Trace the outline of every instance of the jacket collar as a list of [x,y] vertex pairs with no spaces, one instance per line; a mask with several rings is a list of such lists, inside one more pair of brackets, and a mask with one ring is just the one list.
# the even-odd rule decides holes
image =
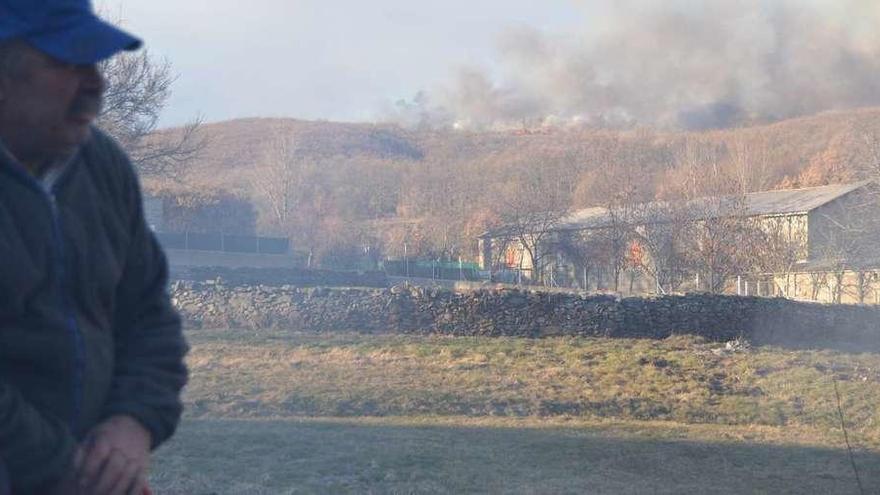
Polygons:
[[17,173],[27,175],[43,185],[47,189],[51,189],[64,172],[77,157],[82,147],[79,147],[69,158],[59,159],[45,165],[36,176],[14,156],[0,138],[0,165],[13,168]]
[[5,145],[1,138],[0,141],[0,161],[1,159],[4,166],[12,166],[16,167],[20,169],[26,169],[11,153]]

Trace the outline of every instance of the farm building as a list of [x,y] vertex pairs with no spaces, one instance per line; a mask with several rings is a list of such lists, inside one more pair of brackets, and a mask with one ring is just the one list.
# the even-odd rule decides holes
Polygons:
[[705,198],[679,203],[660,202],[584,209],[560,217],[548,228],[532,232],[524,225],[509,225],[486,233],[479,239],[482,269],[492,271],[496,278],[634,295],[690,291],[707,291],[783,297],[831,302],[880,303],[878,232],[880,212],[877,189],[871,181],[809,188],[760,192],[734,197]]

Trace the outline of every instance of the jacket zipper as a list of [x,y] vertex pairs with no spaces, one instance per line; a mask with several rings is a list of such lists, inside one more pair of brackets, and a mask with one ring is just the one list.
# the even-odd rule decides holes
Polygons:
[[[59,187],[70,173],[76,157],[72,157],[67,163],[65,168],[50,187],[46,187],[43,183],[37,180],[20,165],[14,161],[1,168],[21,180],[24,184],[42,194],[49,206],[52,224],[53,250],[56,274],[56,283],[59,297],[65,317],[65,323],[66,329],[74,348],[72,399],[73,405],[69,423],[72,432],[77,435],[81,419],[84,388],[83,384],[86,361],[85,345],[82,333],[77,322],[71,298],[68,293],[69,287],[61,219],[56,197]],[[5,161],[0,152],[0,165]]]
[[78,430],[82,410],[83,390],[83,380],[85,364],[85,356],[83,336],[77,323],[68,291],[68,277],[65,256],[65,247],[61,224],[61,219],[56,197],[56,189],[53,185],[52,189],[41,187],[49,203],[52,217],[54,244],[54,251],[59,295],[65,316],[67,330],[74,346],[73,383],[73,409],[69,426],[76,436]]

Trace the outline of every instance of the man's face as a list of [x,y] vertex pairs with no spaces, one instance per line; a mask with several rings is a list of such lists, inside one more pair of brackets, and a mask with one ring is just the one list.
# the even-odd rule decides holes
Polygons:
[[91,124],[100,112],[105,84],[95,65],[80,66],[63,63],[23,43],[20,48],[21,53],[9,74],[0,77],[0,138],[20,160],[45,160],[72,153],[89,138]]

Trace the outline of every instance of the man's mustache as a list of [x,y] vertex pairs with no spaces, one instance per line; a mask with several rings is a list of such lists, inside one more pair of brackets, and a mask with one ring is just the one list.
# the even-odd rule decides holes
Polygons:
[[93,95],[83,95],[76,98],[71,105],[70,114],[73,115],[99,115],[103,107],[103,99],[101,96]]

